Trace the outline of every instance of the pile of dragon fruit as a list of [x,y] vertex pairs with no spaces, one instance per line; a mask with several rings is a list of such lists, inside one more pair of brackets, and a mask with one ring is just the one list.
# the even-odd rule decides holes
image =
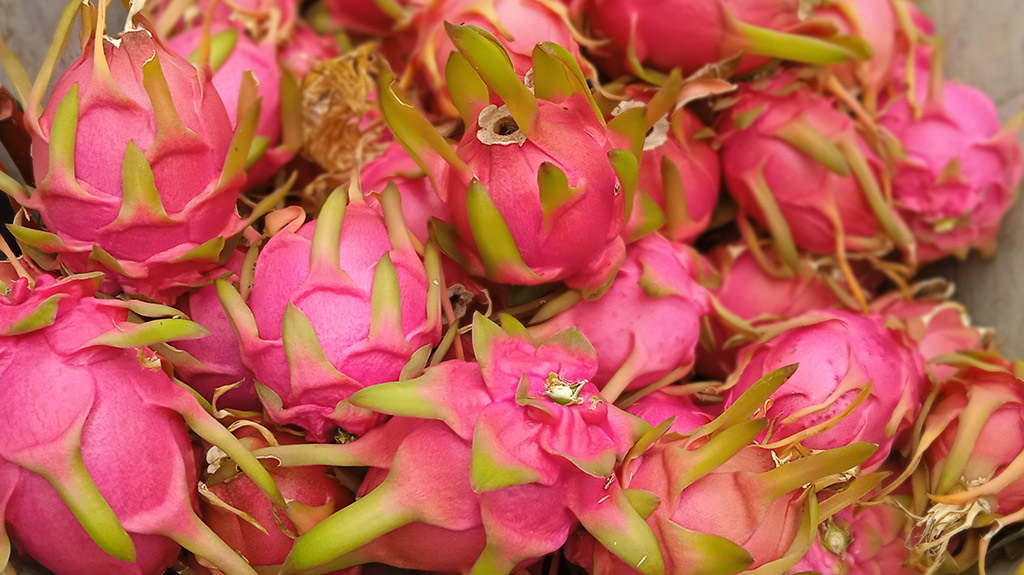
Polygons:
[[[10,90],[0,97],[5,144],[15,164],[0,182],[15,211],[0,281],[0,573],[41,566],[58,575],[260,574],[717,575],[981,573],[1024,517],[1024,364],[999,355],[990,330],[974,327],[946,281],[917,275],[924,265],[950,256],[989,255],[1023,172],[1017,120],[1002,126],[987,95],[942,76],[942,46],[928,17],[907,0],[178,0],[128,2],[124,32],[106,0],[70,0],[38,76],[31,83],[14,46],[0,45]],[[78,29],[82,56],[61,75],[54,70]]]

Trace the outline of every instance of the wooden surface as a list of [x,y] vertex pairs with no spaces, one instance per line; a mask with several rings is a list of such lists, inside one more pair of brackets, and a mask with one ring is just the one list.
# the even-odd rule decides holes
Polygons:
[[[946,71],[948,76],[978,87],[994,98],[1004,122],[1024,107],[1024,0],[934,0],[921,6],[935,18],[940,34],[946,38]],[[955,262],[938,266],[937,271],[955,279],[959,288],[957,297],[968,305],[976,324],[995,327],[1000,348],[1011,357],[1024,357],[1024,202],[1020,202],[1009,214],[1001,231],[999,256],[993,261],[982,261],[974,256],[965,262]],[[31,74],[35,73],[45,54],[50,36],[65,2],[61,0],[0,0],[0,35],[18,54]],[[73,38],[61,62],[65,67],[76,58],[77,40]],[[1007,575],[1013,571],[1008,564],[988,571],[994,575]],[[112,29],[118,28],[122,13],[111,16]],[[0,149],[0,162],[9,162]],[[0,85],[7,80],[0,71]]]

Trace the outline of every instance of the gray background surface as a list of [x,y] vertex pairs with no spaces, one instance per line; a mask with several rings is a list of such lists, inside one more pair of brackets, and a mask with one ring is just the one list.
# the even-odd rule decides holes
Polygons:
[[[1024,107],[1024,0],[934,0],[921,6],[935,18],[940,34],[946,38],[946,71],[948,76],[978,87],[994,98],[1004,122]],[[933,271],[955,279],[958,287],[957,298],[966,303],[976,324],[996,327],[997,341],[1004,354],[1014,357],[1024,357],[1024,214],[1024,202],[1019,202],[1007,217],[1000,233],[1000,249],[997,259],[986,261],[973,257],[964,262],[952,262],[936,266]],[[58,17],[66,3],[61,0],[0,0],[0,36],[16,51],[32,76],[43,59]],[[123,12],[115,1],[110,19],[110,28],[116,31],[123,21]],[[64,68],[76,58],[77,41],[73,39],[61,61]],[[1010,565],[989,571],[995,575],[1011,574]],[[9,167],[9,160],[0,149],[0,161]],[[0,84],[7,81],[0,71]]]

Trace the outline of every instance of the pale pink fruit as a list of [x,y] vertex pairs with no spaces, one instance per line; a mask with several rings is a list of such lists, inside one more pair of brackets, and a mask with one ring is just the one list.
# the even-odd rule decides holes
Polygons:
[[847,251],[885,252],[894,243],[905,246],[911,239],[886,200],[878,178],[885,174],[883,164],[858,133],[852,119],[837,108],[833,99],[817,93],[792,73],[784,73],[773,78],[742,87],[736,103],[721,120],[722,160],[727,187],[739,204],[741,213],[752,218],[770,231],[781,261],[794,270],[798,265],[796,247],[819,253],[833,253]]
[[[262,450],[289,465],[315,459],[324,463],[372,466],[362,497],[299,539],[285,566],[297,571],[327,564],[333,567],[378,560],[389,562],[396,559],[405,567],[502,575],[558,549],[579,523],[646,574],[663,573],[662,558],[650,530],[611,477],[618,457],[627,452],[646,425],[604,401],[591,381],[597,367],[593,350],[577,330],[564,331],[539,344],[533,343],[522,326],[509,318],[510,334],[478,314],[473,325],[473,343],[478,363],[450,361],[428,368],[420,378],[367,387],[351,398],[352,403],[397,416],[353,443],[310,451],[298,446]],[[451,552],[415,554],[439,548]]]
[[336,38],[320,35],[310,26],[302,21],[298,21],[292,35],[288,42],[280,48],[280,60],[297,78],[303,78],[317,63],[340,56],[340,47]]
[[[644,229],[650,216],[650,201],[659,208],[664,221],[662,231],[666,237],[678,242],[691,243],[707,228],[718,199],[721,183],[721,172],[718,152],[712,147],[710,138],[698,139],[697,134],[705,128],[696,115],[684,108],[678,108],[657,120],[646,135],[640,165],[638,189],[624,235],[631,239],[648,231]],[[619,105],[616,109],[621,111],[638,106],[651,96],[640,94],[633,100]]]
[[[747,72],[775,57],[820,64],[841,62],[857,56],[848,44],[802,35],[801,26],[810,34],[819,34],[822,30],[812,22],[801,22],[799,0],[591,0],[587,9],[594,27],[611,41],[618,55],[635,74],[644,75],[641,64],[666,72],[678,67],[687,75],[703,67],[744,53],[736,72]],[[686,42],[675,41],[685,37]]]
[[[621,139],[601,118],[577,62],[567,50],[549,42],[535,46],[534,61],[541,63],[532,79],[533,91],[517,75],[506,52],[480,27],[447,25],[448,33],[460,51],[453,54],[449,88],[468,128],[454,153],[420,114],[403,103],[391,78],[382,76],[381,98],[385,117],[395,136],[422,157],[442,157],[449,165],[446,170],[433,170],[439,196],[447,204],[454,225],[438,230],[441,247],[470,272],[500,283],[527,285],[564,281],[571,287],[593,292],[607,284],[624,256],[624,242],[619,235],[624,223],[624,186],[616,172],[624,173],[637,162],[632,152],[614,147]],[[488,86],[496,92],[494,99],[477,89]]]
[[796,443],[811,449],[827,449],[862,441],[877,445],[879,450],[864,464],[869,467],[879,464],[887,457],[898,435],[913,425],[926,389],[921,356],[883,326],[879,317],[868,317],[845,311],[810,312],[780,326],[758,343],[751,344],[740,353],[737,371],[726,383],[725,406],[730,405],[767,373],[789,364],[800,364],[795,374],[772,396],[764,414],[775,422],[767,442],[783,444]]
[[[119,289],[169,303],[189,288],[213,280],[226,242],[246,225],[235,213],[235,202],[246,177],[242,170],[251,140],[240,128],[232,141],[232,129],[222,101],[207,76],[168,49],[146,29],[131,29],[115,41],[104,35],[105,1],[101,5],[96,37],[89,40],[82,57],[58,79],[48,103],[37,123],[38,100],[30,100],[27,115],[33,134],[33,154],[38,187],[29,197],[27,190],[11,190],[19,203],[38,211],[49,232],[15,228],[21,242],[57,255],[58,262],[75,271],[103,270],[111,291]],[[42,73],[39,81],[48,82],[50,73]]]
[[[912,459],[901,476],[892,480],[890,489],[908,478],[921,461],[927,468],[928,507],[916,524],[908,542],[914,546],[911,562],[923,568],[932,568],[946,559],[958,539],[973,526],[978,517],[991,517],[998,522],[991,527],[992,536],[1002,527],[1019,521],[1024,505],[1024,476],[1021,471],[1024,458],[1024,386],[1009,362],[995,356],[984,359],[980,356],[970,362],[951,379],[942,384],[938,398],[926,418]],[[989,538],[985,536],[974,550],[983,562]]]
[[[294,544],[294,536],[303,534],[336,511],[353,501],[355,495],[342,488],[327,466],[275,467],[270,463],[269,473],[293,509],[289,516],[283,518],[277,515],[269,498],[246,476],[228,471],[224,468],[232,463],[215,461],[216,471],[209,480],[209,489],[220,501],[247,514],[264,528],[264,532],[232,512],[205,499],[200,502],[204,519],[211,529],[233,548],[237,550],[255,567],[281,565]],[[250,450],[268,447],[267,439],[250,427],[244,427],[238,432],[241,442]],[[274,433],[273,437],[278,444],[293,444],[299,442],[298,438],[282,433]]]
[[[767,425],[766,419],[746,420],[747,414],[728,412],[701,429],[688,434],[669,433],[658,439],[648,439],[643,453],[630,453],[617,474],[654,531],[665,558],[665,573],[676,575],[744,572],[768,565],[773,572],[786,572],[810,547],[817,533],[817,506],[808,503],[816,497],[814,482],[826,476],[848,470],[870,456],[875,446],[860,443],[820,452],[795,461],[780,462],[771,451],[750,443]],[[583,532],[571,540],[565,554],[595,575],[632,575],[638,571],[615,556],[606,544],[599,544]],[[752,401],[748,407],[753,408],[760,402]]]
[[926,363],[926,369],[934,381],[944,381],[957,371],[956,367],[947,363],[934,363],[933,360],[964,352],[993,350],[991,330],[972,326],[967,309],[961,304],[951,299],[952,285],[940,280],[922,282],[913,286],[913,298],[908,298],[898,290],[872,300],[871,310],[883,318],[887,326],[902,332],[911,344],[917,348]]
[[709,311],[707,291],[694,280],[694,254],[688,253],[688,248],[676,245],[658,234],[651,234],[628,246],[625,260],[606,291],[596,300],[582,299],[566,309],[541,308],[540,314],[553,317],[530,329],[533,335],[544,338],[571,327],[577,327],[594,347],[597,354],[598,368],[593,381],[601,388],[604,396],[613,401],[625,390],[634,390],[667,378],[675,380],[685,376],[692,367],[702,319]]
[[[713,310],[708,319],[708,332],[698,348],[696,368],[699,374],[724,380],[736,367],[736,357],[746,340],[737,339],[739,326],[727,313],[757,329],[810,311],[841,307],[843,302],[828,283],[831,273],[807,257],[801,258],[797,272],[790,277],[777,277],[768,273],[758,261],[759,254],[754,252],[747,244],[739,242],[717,246],[708,256],[708,262],[716,273],[706,281],[711,293],[721,305],[719,309]],[[781,263],[768,245],[759,245],[758,249],[771,263],[770,267],[778,267]]]
[[36,278],[33,290],[24,278],[13,284],[10,293],[0,298],[0,394],[4,424],[0,430],[0,511],[19,550],[59,575],[85,573],[158,575],[177,558],[181,544],[229,574],[255,575],[246,561],[212,532],[194,513],[196,470],[186,424],[232,457],[283,510],[287,504],[260,463],[183,388],[171,382],[150,350],[140,346],[169,339],[203,336],[203,328],[182,319],[165,318],[145,323],[129,323],[129,312],[166,316],[177,312],[161,305],[91,297],[100,279],[97,274],[56,280],[47,275]]
[[876,506],[855,507],[840,511],[822,526],[818,539],[805,556],[792,568],[790,572],[844,573],[850,575],[912,575],[920,572],[905,564],[911,555],[906,543],[908,518],[904,510],[894,504],[884,504]]
[[277,232],[260,251],[248,305],[226,281],[218,285],[224,305],[239,336],[243,363],[253,371],[264,406],[272,421],[302,426],[311,440],[326,441],[338,426],[359,436],[380,421],[378,414],[349,406],[343,400],[366,385],[395,380],[410,357],[419,347],[436,345],[440,338],[439,287],[431,282],[403,224],[397,204],[397,191],[391,188],[383,193],[384,212],[358,202],[347,206],[344,192],[336,191],[324,205],[317,220],[298,227],[302,219]]
[[985,94],[974,88],[951,81],[929,81],[929,76],[918,72],[915,92],[888,101],[878,122],[899,142],[893,142],[899,149],[892,185],[894,203],[916,237],[918,261],[927,262],[951,255],[965,257],[969,249],[979,249],[988,254],[993,252],[1000,221],[1016,197],[1024,162],[1015,127],[1002,128],[993,102]]
[[892,74],[894,55],[896,50],[898,31],[897,17],[893,7],[893,0],[837,0],[817,6],[813,12],[816,17],[825,18],[834,23],[841,34],[862,38],[871,49],[871,59],[832,66],[831,71],[836,74],[844,85],[854,88],[862,88],[874,98],[889,84]]

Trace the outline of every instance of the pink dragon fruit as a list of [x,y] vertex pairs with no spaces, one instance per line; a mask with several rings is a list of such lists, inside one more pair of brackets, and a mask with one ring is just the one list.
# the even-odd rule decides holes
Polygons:
[[580,48],[566,14],[558,10],[557,4],[538,0],[442,0],[417,12],[411,24],[418,31],[415,45],[412,50],[410,72],[421,71],[433,91],[440,93],[442,112],[453,116],[456,112],[449,102],[443,101],[446,84],[446,67],[451,54],[457,50],[451,39],[445,33],[445,23],[476,26],[493,34],[506,50],[516,74],[522,79],[533,66],[532,54],[536,45],[543,42],[552,42],[567,49],[586,72],[590,69],[581,55]]
[[[4,366],[0,391],[4,424],[0,430],[0,514],[19,550],[59,575],[83,573],[158,575],[174,561],[183,545],[228,574],[256,575],[247,562],[219,538],[194,514],[196,467],[186,425],[230,455],[281,510],[287,506],[272,479],[260,463],[185,390],[171,382],[150,350],[141,347],[151,342],[204,335],[199,325],[171,317],[143,323],[129,323],[130,312],[164,317],[177,311],[155,304],[92,297],[101,278],[97,274],[56,280],[46,275],[36,278],[34,290],[27,279],[19,279],[0,300],[0,364]],[[0,561],[6,568],[8,546]]]
[[902,475],[891,482],[890,488],[898,485],[912,473],[922,459],[928,470],[928,509],[914,527],[911,540],[914,545],[912,562],[927,569],[945,560],[951,541],[976,525],[991,525],[992,531],[981,540],[979,561],[983,562],[988,541],[1002,526],[1020,521],[1024,510],[1024,475],[1021,470],[1024,450],[1024,386],[1005,359],[973,360],[953,378],[942,385],[938,399],[927,416],[913,458]]
[[598,369],[593,350],[577,330],[566,330],[538,345],[532,342],[521,324],[506,316],[510,333],[477,314],[472,330],[477,363],[452,361],[437,364],[415,379],[367,387],[350,398],[352,403],[396,416],[357,441],[313,450],[305,446],[286,446],[256,451],[261,456],[275,456],[286,466],[308,461],[336,465],[370,465],[360,498],[298,539],[285,567],[295,573],[320,566],[335,568],[377,559],[408,568],[502,575],[558,549],[578,523],[644,574],[664,573],[661,554],[648,527],[611,476],[618,457],[626,453],[647,426],[606,402],[589,380]]
[[213,22],[230,25],[241,31],[247,31],[258,38],[269,37],[273,43],[290,38],[294,27],[300,23],[298,16],[300,0],[160,0],[150,3],[150,10],[157,14],[158,29],[165,32],[184,18],[183,27],[188,28],[200,25],[206,13],[212,9]]
[[898,33],[898,25],[893,0],[837,0],[815,7],[814,16],[833,21],[841,34],[861,38],[871,49],[871,57],[865,60],[840,64],[832,67],[831,71],[838,76],[841,82],[848,87],[859,87],[863,89],[863,96],[869,109],[874,109],[878,95],[890,83]]
[[[247,159],[248,187],[264,183],[295,155],[302,144],[300,98],[299,86],[294,77],[279,64],[277,46],[269,39],[256,44],[247,34],[225,24],[220,24],[212,29],[210,65],[213,71],[212,82],[225,104],[231,124],[234,128],[247,107],[246,101],[258,96],[262,102],[252,150]],[[168,47],[183,57],[192,57],[197,54],[204,35],[210,33],[201,27],[194,27],[172,37],[168,42]]]
[[[95,36],[89,40],[82,57],[58,79],[41,119],[39,105],[53,67],[44,68],[28,102],[26,118],[33,134],[33,154],[39,187],[32,193],[7,184],[6,189],[22,206],[38,211],[49,232],[18,225],[12,229],[22,244],[57,256],[57,263],[73,271],[102,270],[107,278],[106,289],[141,294],[158,301],[170,302],[187,289],[215,278],[226,242],[247,225],[235,214],[235,202],[245,178],[243,171],[258,107],[254,105],[233,136],[224,106],[206,75],[170,51],[147,29],[131,29],[115,40],[104,35],[107,0],[102,0],[96,15]],[[69,31],[59,30],[56,45]],[[70,7],[91,12],[90,5]],[[73,14],[64,20],[70,26]]]
[[888,455],[898,436],[914,423],[926,387],[921,356],[882,325],[881,319],[836,310],[825,312],[811,312],[779,326],[740,353],[739,366],[724,386],[725,406],[734,403],[765,374],[790,363],[799,363],[800,367],[766,406],[765,415],[775,423],[766,442],[777,448],[798,444],[811,449],[826,449],[861,441],[878,445],[878,450],[864,465],[871,467],[881,463]]
[[310,26],[299,20],[288,43],[280,47],[280,61],[298,78],[304,77],[317,63],[340,56],[340,47],[337,39],[327,36],[320,35]]
[[886,250],[894,244],[905,246],[912,239],[886,199],[878,179],[884,175],[883,165],[857,132],[852,120],[838,109],[832,99],[816,93],[793,73],[784,73],[773,79],[744,86],[738,100],[721,121],[722,159],[727,186],[739,204],[742,215],[751,217],[771,232],[776,251],[783,263],[793,270],[799,266],[797,247],[817,253],[836,253],[844,263],[846,251],[878,253]]
[[[737,404],[710,423],[687,434],[670,433],[659,438],[666,431],[668,422],[649,432],[628,455],[616,475],[656,535],[665,559],[665,572],[677,575],[716,573],[767,572],[783,573],[803,555],[815,539],[820,514],[814,481],[852,469],[871,455],[875,447],[861,442],[781,463],[770,450],[749,444],[768,425],[765,419],[747,420],[748,415],[792,372],[792,366],[768,376],[744,402]],[[600,544],[584,533],[570,540],[566,556],[595,575],[633,575],[639,571],[615,556],[605,542]]]
[[710,411],[695,403],[692,395],[677,395],[672,393],[672,388],[661,389],[641,398],[633,404],[626,408],[627,412],[635,415],[652,425],[657,425],[670,418],[675,418],[668,431],[679,433],[687,433],[711,421],[713,417]]
[[[765,268],[777,268],[781,263],[768,245],[756,244],[753,249],[747,243],[737,242],[718,246],[709,254],[708,259],[717,276],[707,279],[709,290],[719,305],[708,315],[705,335],[698,350],[696,365],[697,372],[710,377],[723,379],[735,370],[736,357],[743,345],[768,325],[812,311],[840,307],[843,301],[838,294],[843,293],[829,285],[837,282],[842,287],[841,280],[831,278],[832,274],[812,259],[806,257],[799,259],[799,268],[791,278],[776,277],[766,272]],[[759,264],[759,259],[767,259],[768,265]]]
[[993,351],[992,330],[972,326],[965,306],[951,299],[953,286],[940,278],[921,282],[911,287],[913,298],[908,298],[898,290],[876,298],[871,305],[871,311],[884,318],[886,325],[903,333],[917,349],[926,363],[926,369],[933,381],[943,381],[956,373],[956,366],[932,361],[947,358],[953,354],[976,351]]
[[[799,0],[674,0],[667,2],[644,0],[591,0],[587,9],[598,32],[610,38],[618,56],[632,73],[642,78],[650,77],[644,65],[666,72],[679,67],[685,76],[705,66],[743,54],[736,73],[748,72],[773,57],[818,64],[830,64],[864,56],[865,50],[850,38],[840,37],[820,21],[801,21]],[[686,42],[670,41],[686,37]],[[819,38],[824,33],[832,36]]]
[[839,512],[823,525],[818,539],[804,557],[790,571],[794,573],[813,572],[825,574],[866,575],[913,575],[920,572],[906,565],[911,552],[906,545],[907,516],[904,510],[891,503],[876,506],[852,507]]
[[692,367],[700,330],[700,321],[709,309],[707,293],[693,278],[693,255],[658,234],[653,234],[629,245],[626,258],[606,292],[596,300],[581,299],[566,309],[561,297],[539,311],[538,316],[551,318],[529,329],[532,335],[543,339],[570,327],[577,327],[596,349],[599,369],[593,379],[607,400],[615,401],[623,391],[637,389],[661,381],[675,381],[687,374]]
[[381,192],[391,181],[398,187],[402,200],[403,217],[412,233],[421,244],[426,244],[428,240],[429,222],[431,218],[446,222],[450,221],[447,207],[437,195],[432,184],[426,174],[398,142],[391,142],[379,156],[365,165],[360,172],[361,186],[369,201],[372,196],[371,192]]
[[648,132],[643,142],[638,187],[624,235],[629,239],[636,239],[656,227],[661,227],[666,237],[678,242],[691,243],[709,224],[719,196],[721,177],[719,158],[708,137],[697,137],[705,128],[696,115],[682,107],[675,107],[675,98],[664,98],[679,93],[667,86],[657,93],[635,89],[626,92],[632,98],[617,105],[612,114],[616,116],[629,109],[636,107],[646,108]]
[[993,252],[1000,221],[1015,199],[1024,166],[1024,157],[1016,137],[1018,125],[1001,127],[994,104],[984,93],[971,87],[948,80],[940,82],[939,73],[935,71],[929,75],[918,72],[915,93],[901,96],[887,103],[879,122],[897,141],[889,142],[898,148],[897,161],[892,183],[893,202],[917,238],[917,257],[920,262],[929,262],[952,254],[963,259],[971,248],[977,248],[987,255]]
[[381,196],[385,214],[357,201],[346,207],[346,195],[337,189],[324,205],[317,220],[299,227],[301,220],[284,227],[271,238],[259,254],[248,305],[228,283],[218,282],[218,292],[239,337],[243,363],[253,371],[260,396],[269,417],[277,423],[301,425],[312,440],[326,441],[337,425],[347,432],[362,435],[381,420],[377,414],[348,405],[343,400],[364,386],[397,379],[404,365],[418,348],[436,345],[440,338],[440,295],[436,277],[438,264],[436,250],[428,251],[427,271],[412,245],[409,234],[402,222],[397,189],[389,186]]
[[[287,518],[277,518],[271,500],[247,477],[234,471],[228,460],[219,458],[221,454],[217,448],[211,448],[213,462],[208,470],[214,472],[209,480],[209,491],[215,497],[201,500],[203,516],[209,527],[234,549],[238,551],[255,567],[277,566],[282,564],[292,547],[295,536],[305,533],[318,523],[354,500],[353,494],[340,486],[327,467],[320,466],[271,468],[269,472],[283,495],[290,503],[291,512]],[[283,433],[275,433],[250,426],[239,427],[240,440],[250,451],[268,446],[271,438],[275,445],[297,443],[298,439]],[[222,504],[248,514],[246,519]],[[262,528],[258,528],[247,520],[252,520]]]
[[[595,292],[608,283],[622,259],[625,245],[619,234],[623,226],[625,200],[635,191],[637,158],[632,151],[615,149],[612,142],[622,139],[614,129],[643,131],[643,115],[632,114],[606,127],[574,57],[563,48],[546,42],[534,48],[533,92],[519,79],[500,43],[484,30],[471,26],[448,26],[449,34],[459,50],[449,61],[449,89],[468,129],[454,152],[422,115],[403,102],[389,74],[382,74],[380,92],[385,119],[397,138],[417,155],[421,166],[429,168],[427,157],[441,156],[449,163],[448,169],[430,171],[440,197],[448,206],[455,229],[439,227],[441,248],[471,272],[500,283],[530,285],[564,280],[569,287]],[[498,104],[492,103],[491,89]]]
[[217,407],[259,412],[262,408],[257,394],[252,373],[243,363],[234,330],[221,303],[216,286],[210,285],[186,295],[179,304],[179,308],[187,314],[190,319],[208,330],[211,334],[201,339],[175,341],[172,349],[161,348],[157,351],[174,365],[175,375],[205,398],[212,401],[217,395],[218,388],[240,384],[234,388],[222,393],[216,400]]

